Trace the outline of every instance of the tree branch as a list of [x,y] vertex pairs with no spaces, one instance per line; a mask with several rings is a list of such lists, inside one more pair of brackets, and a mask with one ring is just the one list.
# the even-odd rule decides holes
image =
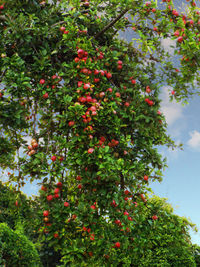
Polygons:
[[122,173],[120,173],[121,181],[120,180],[121,184],[121,190],[125,191],[124,190],[125,185],[124,181],[124,177]]
[[0,20],[6,20],[6,17],[4,15],[0,15]]
[[112,21],[107,25],[98,33],[93,37],[96,39],[100,36],[111,27],[119,20],[120,20],[120,19],[125,13],[129,11],[130,8],[126,8],[123,12],[122,10],[122,13],[121,13]]
[[2,73],[0,77],[0,82],[2,82],[2,80],[6,73],[7,69],[5,69]]

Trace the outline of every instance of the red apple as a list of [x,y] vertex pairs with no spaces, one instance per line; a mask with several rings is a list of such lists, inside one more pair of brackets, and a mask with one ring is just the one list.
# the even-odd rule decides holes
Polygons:
[[31,150],[28,154],[30,156],[34,155],[36,152],[35,150]]
[[39,83],[42,85],[46,82],[45,81],[44,79],[41,79]]
[[95,239],[95,235],[93,234],[91,234],[90,239],[91,240],[93,241]]
[[102,76],[106,75],[105,74],[105,71],[101,70],[99,71]]
[[79,190],[80,189],[82,188],[82,184],[80,184],[77,186]]
[[109,89],[105,90],[109,92],[112,93],[112,88],[108,88]]
[[154,105],[154,102],[150,100],[149,101],[148,103],[150,107],[151,106]]
[[179,16],[179,14],[176,10],[172,10],[172,14],[175,16]]
[[63,161],[64,159],[65,158],[61,156],[60,158],[59,156],[59,161]]
[[153,220],[157,220],[158,218],[158,216],[157,215],[153,215],[152,218]]
[[120,248],[121,245],[120,242],[116,242],[114,246],[116,248]]
[[94,70],[94,75],[98,75],[99,74],[99,70]]
[[83,68],[81,71],[82,73],[87,74],[88,74],[88,69],[87,68]]
[[127,107],[131,106],[130,105],[130,103],[129,102],[125,102],[124,106],[125,105]]
[[59,188],[55,188],[54,193],[54,194],[58,194],[60,191],[60,189]]
[[68,124],[70,127],[74,125],[76,123],[74,121],[70,121]]
[[69,203],[68,202],[64,202],[64,206],[67,207],[69,206]]
[[76,179],[76,180],[81,181],[82,180],[81,176],[77,176]]
[[90,4],[89,1],[85,1],[83,4],[84,6],[89,7]]
[[181,36],[179,36],[177,40],[180,44],[183,40],[183,37]]
[[94,148],[89,148],[88,151],[89,155],[90,154],[94,152]]
[[102,98],[105,96],[105,92],[100,92],[99,97]]
[[54,195],[48,195],[47,197],[47,201],[52,201],[54,197],[52,196]]
[[74,60],[77,64],[80,60],[77,56]]
[[49,217],[49,212],[50,211],[46,210],[43,212],[43,216],[47,217],[48,215]]
[[134,78],[133,80],[132,78],[131,83],[135,85],[136,84],[136,80]]
[[177,38],[180,34],[179,30],[177,30],[174,32],[174,36],[177,36]]
[[43,184],[41,187],[42,192],[43,191],[47,191],[47,189]]
[[60,29],[61,32],[64,32],[66,28],[63,26],[61,26]]
[[121,94],[118,92],[117,93],[116,91],[115,96],[119,98],[121,97]]
[[115,200],[114,199],[111,203],[111,207],[112,206],[116,207],[117,205]]
[[78,49],[77,53],[78,51],[78,56],[82,57],[84,54],[86,52],[82,49]]
[[88,84],[84,84],[83,88],[86,90],[90,88],[90,84],[86,83]]
[[119,220],[115,220],[115,224],[116,224],[120,225],[121,223],[121,221]]
[[48,97],[48,93],[45,93],[43,96],[44,99],[47,99]]
[[38,147],[38,143],[36,142],[35,141],[32,145],[32,146],[34,149]]
[[110,73],[106,73],[106,76],[109,80],[112,76],[112,74]]
[[87,102],[91,102],[92,101],[92,97],[90,96],[86,96],[86,100]]
[[95,78],[94,81],[94,83],[97,83],[101,80],[99,78]]
[[51,159],[54,163],[56,160],[56,156],[52,156]]
[[54,238],[58,238],[59,237],[58,233],[54,233]]
[[62,182],[58,182],[57,185],[57,187],[61,188],[63,186]]
[[130,194],[129,190],[125,190],[124,193],[125,195],[129,195]]

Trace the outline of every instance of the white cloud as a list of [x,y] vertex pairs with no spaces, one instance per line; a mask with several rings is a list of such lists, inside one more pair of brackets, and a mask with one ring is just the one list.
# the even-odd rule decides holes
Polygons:
[[191,138],[189,139],[187,143],[190,147],[195,149],[200,150],[200,132],[199,132],[195,130],[189,133],[189,134]]
[[173,53],[174,55],[174,48],[170,46],[172,46],[176,47],[176,40],[172,40],[171,38],[166,38],[161,40],[161,44],[165,50],[167,52],[172,55]]
[[170,126],[174,124],[177,120],[183,117],[183,109],[184,107],[180,104],[182,103],[177,103],[176,101],[170,102],[169,97],[170,91],[174,90],[172,88],[168,86],[164,86],[161,95],[162,102],[161,106],[161,110],[165,116],[166,118],[167,124]]

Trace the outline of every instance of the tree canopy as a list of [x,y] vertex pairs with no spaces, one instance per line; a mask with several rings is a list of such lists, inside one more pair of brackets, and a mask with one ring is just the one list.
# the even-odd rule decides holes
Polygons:
[[[160,111],[161,105],[160,92],[164,84],[171,88],[171,97],[178,101],[186,99],[198,90],[194,90],[199,84],[199,30],[200,24],[199,11],[194,1],[190,1],[185,13],[181,14],[175,9],[172,1],[164,1],[161,5],[154,1],[111,0],[67,1],[9,0],[0,4],[0,80],[1,84],[0,101],[0,151],[1,155],[0,166],[4,169],[10,168],[9,181],[15,183],[19,190],[27,182],[37,181],[42,185],[40,198],[42,209],[38,211],[45,226],[39,230],[47,234],[47,239],[57,251],[61,251],[63,266],[70,264],[76,266],[84,261],[87,265],[96,262],[101,266],[111,263],[115,266],[134,266],[135,256],[132,252],[141,247],[140,253],[144,253],[148,241],[146,237],[152,226],[163,222],[157,208],[155,213],[149,214],[149,223],[144,210],[148,207],[147,194],[150,190],[149,181],[161,181],[163,169],[168,165],[157,149],[161,146],[176,147],[168,133],[165,117]],[[163,48],[162,41],[166,39],[175,40],[173,57]],[[133,40],[129,43],[118,34],[128,29],[133,32]],[[191,259],[185,259],[185,254],[178,250],[186,264],[193,264]],[[173,246],[173,239],[166,242]],[[142,228],[145,236],[140,235]],[[181,227],[177,233],[185,230]]]

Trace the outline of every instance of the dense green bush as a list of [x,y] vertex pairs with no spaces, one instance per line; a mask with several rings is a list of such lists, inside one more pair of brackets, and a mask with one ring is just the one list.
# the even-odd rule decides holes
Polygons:
[[23,224],[24,230],[28,236],[33,238],[35,235],[35,225],[37,218],[37,211],[36,213],[37,207],[37,202],[32,200],[26,196],[26,195],[21,192],[17,191],[12,185],[9,186],[4,183],[3,184],[0,180],[0,223],[4,223],[5,222],[11,229],[15,229],[16,224],[20,223]]
[[0,223],[0,258],[1,264],[5,264],[5,266],[12,267],[20,267],[24,266],[31,267],[37,267],[41,266],[39,256],[37,251],[33,243],[23,234],[18,230],[14,231],[4,223]]
[[[193,251],[191,244],[191,238],[189,234],[189,230],[197,231],[196,227],[189,220],[184,217],[181,217],[175,214],[171,205],[166,202],[166,200],[155,196],[148,200],[148,204],[144,207],[143,212],[144,216],[143,218],[142,227],[136,227],[136,233],[132,236],[137,236],[139,245],[142,240],[142,245],[143,249],[139,250],[136,246],[135,260],[136,266],[163,266],[167,267],[176,266],[180,266],[189,267],[196,266]],[[157,214],[157,219],[152,221],[151,216],[152,212],[153,213]]]

